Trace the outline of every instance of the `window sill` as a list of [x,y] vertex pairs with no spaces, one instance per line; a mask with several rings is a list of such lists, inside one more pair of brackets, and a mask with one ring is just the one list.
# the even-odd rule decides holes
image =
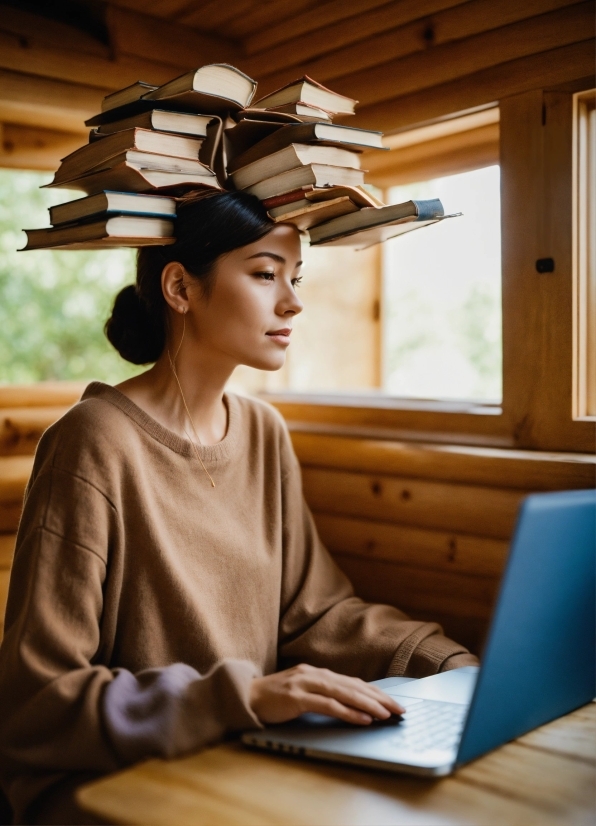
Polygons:
[[477,401],[448,401],[409,399],[389,396],[378,393],[319,393],[278,392],[261,394],[261,398],[275,406],[285,418],[290,429],[365,438],[466,444],[499,447],[514,447],[514,441],[506,425],[501,406],[495,403],[481,403]]

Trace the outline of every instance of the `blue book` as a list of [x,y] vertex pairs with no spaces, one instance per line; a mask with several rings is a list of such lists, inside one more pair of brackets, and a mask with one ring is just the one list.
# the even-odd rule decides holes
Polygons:
[[314,246],[324,245],[349,246],[362,249],[393,237],[437,222],[446,218],[457,217],[456,215],[445,215],[441,201],[437,198],[428,200],[413,200],[400,204],[378,207],[363,208],[358,211],[343,215],[309,229],[310,243]]
[[56,226],[116,215],[132,215],[153,217],[174,218],[176,214],[176,203],[174,198],[170,197],[137,193],[105,190],[96,194],[51,207],[49,211],[51,225]]

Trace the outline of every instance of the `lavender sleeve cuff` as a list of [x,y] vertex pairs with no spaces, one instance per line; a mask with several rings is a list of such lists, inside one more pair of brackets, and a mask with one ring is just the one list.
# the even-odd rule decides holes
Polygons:
[[116,670],[114,679],[106,687],[103,697],[103,718],[113,746],[124,766],[149,757],[172,758],[201,748],[222,738],[225,734],[250,728],[262,728],[261,724],[249,706],[249,686],[253,678],[261,675],[255,664],[243,660],[225,660],[215,665],[205,676],[186,664],[179,663],[163,668],[148,669],[134,675],[128,670]]

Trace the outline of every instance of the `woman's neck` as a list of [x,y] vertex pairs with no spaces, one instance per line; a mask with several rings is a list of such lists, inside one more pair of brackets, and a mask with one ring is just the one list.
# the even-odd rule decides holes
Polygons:
[[213,359],[206,359],[204,364],[193,355],[192,362],[184,357],[183,351],[177,358],[175,367],[180,386],[176,380],[166,351],[154,366],[140,375],[115,386],[154,419],[183,438],[187,438],[205,445],[216,444],[224,438],[227,431],[227,413],[223,398],[225,386],[233,370],[232,366],[215,364]]

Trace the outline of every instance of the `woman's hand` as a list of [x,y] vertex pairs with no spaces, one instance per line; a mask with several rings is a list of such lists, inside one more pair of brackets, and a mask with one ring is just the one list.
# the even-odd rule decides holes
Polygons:
[[350,723],[365,725],[370,724],[374,718],[384,720],[392,714],[401,714],[405,711],[393,698],[374,686],[359,679],[338,674],[329,670],[315,667],[305,664],[301,664],[292,668],[253,680],[250,689],[250,706],[262,723],[280,723],[293,719],[306,712],[313,712],[334,717]]

